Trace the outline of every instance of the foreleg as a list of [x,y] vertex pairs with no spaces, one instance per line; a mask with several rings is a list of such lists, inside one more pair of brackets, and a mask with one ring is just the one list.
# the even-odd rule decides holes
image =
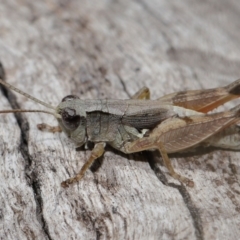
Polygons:
[[75,177],[71,178],[70,178],[66,180],[61,183],[61,186],[65,188],[69,186],[71,184],[79,181],[80,180],[81,180],[85,173],[88,169],[93,163],[96,159],[103,155],[104,151],[104,150],[106,143],[100,142],[102,143],[96,143],[87,162],[85,163],[79,172]]

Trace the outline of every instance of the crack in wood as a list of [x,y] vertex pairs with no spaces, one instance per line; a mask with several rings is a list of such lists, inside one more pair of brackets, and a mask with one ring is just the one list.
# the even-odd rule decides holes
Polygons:
[[153,170],[157,177],[164,185],[177,189],[182,197],[185,204],[187,208],[188,209],[192,219],[195,232],[196,239],[201,240],[205,239],[204,238],[204,234],[202,222],[200,213],[199,213],[198,209],[194,204],[189,193],[184,185],[178,185],[174,183],[168,183],[167,179],[165,175],[157,165],[157,161],[155,159],[154,153],[148,152],[147,152],[143,154],[145,154],[151,168]]
[[[28,150],[29,130],[29,125],[26,118],[25,118],[23,114],[19,113],[14,113],[14,115],[17,121],[17,123],[19,127],[21,135],[20,136],[20,144],[19,149],[22,155],[25,162],[25,167],[24,165],[26,179],[30,187],[31,186],[33,190],[33,195],[35,200],[36,206],[36,217],[38,221],[42,227],[42,229],[48,239],[51,240],[51,238],[47,224],[42,213],[42,209],[43,201],[42,199],[40,185],[38,180],[37,173],[35,172],[30,173],[30,168],[32,164],[32,159],[30,155]],[[5,96],[9,103],[12,108],[13,109],[17,108],[16,109],[20,108],[15,95],[9,90],[5,87],[1,85],[0,87],[4,96]],[[6,80],[6,76],[4,68],[2,63],[0,61],[0,78],[5,81]]]

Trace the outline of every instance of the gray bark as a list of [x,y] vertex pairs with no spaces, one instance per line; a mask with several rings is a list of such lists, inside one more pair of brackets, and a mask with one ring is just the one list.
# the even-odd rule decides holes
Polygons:
[[[69,94],[75,94],[84,99],[109,98],[127,99],[143,86],[151,88],[152,98],[157,98],[168,93],[181,90],[209,88],[226,85],[239,77],[240,61],[240,26],[239,22],[240,10],[240,2],[232,0],[182,1],[153,0],[131,1],[126,0],[118,1],[96,0],[16,1],[12,0],[0,2],[0,60],[5,69],[8,82],[30,94],[56,107],[63,97]],[[195,188],[183,186],[169,176],[166,169],[157,162],[159,155],[142,154],[124,155],[110,148],[106,152],[99,167],[92,171],[88,171],[83,180],[67,189],[61,189],[60,182],[77,173],[89,155],[90,151],[75,151],[74,145],[62,134],[43,133],[37,130],[36,125],[41,122],[56,125],[55,118],[45,114],[28,114],[16,115],[3,113],[0,117],[0,145],[2,156],[0,162],[0,239],[238,239],[240,234],[240,192],[239,177],[240,171],[239,152],[217,150],[172,157],[173,164],[177,172],[194,180]],[[17,104],[24,109],[44,108],[18,94],[0,94],[1,109],[10,109]],[[237,102],[226,105],[230,108]]]

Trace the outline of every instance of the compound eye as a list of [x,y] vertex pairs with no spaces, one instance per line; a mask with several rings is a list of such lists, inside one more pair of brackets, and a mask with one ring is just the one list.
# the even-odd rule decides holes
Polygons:
[[63,125],[69,130],[74,130],[79,126],[80,122],[80,115],[77,115],[75,109],[74,109],[67,107],[63,109],[61,113]]
[[69,101],[70,101],[74,99],[79,99],[79,97],[75,95],[69,95],[67,96],[62,99],[62,102]]

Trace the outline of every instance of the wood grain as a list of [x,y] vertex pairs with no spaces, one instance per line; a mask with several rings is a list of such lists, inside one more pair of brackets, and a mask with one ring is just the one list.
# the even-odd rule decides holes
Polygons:
[[[22,1],[1,1],[0,6],[0,61],[4,66],[8,82],[55,107],[67,94],[75,94],[83,98],[116,98],[127,99],[141,87],[147,85],[151,90],[152,98],[157,98],[165,94],[180,90],[209,88],[226,85],[239,77],[240,61],[240,2],[232,0],[182,1],[153,0],[129,1],[88,0],[76,1],[53,0],[36,1],[26,0]],[[212,150],[171,157],[176,171],[194,180],[196,186],[192,189],[180,185],[169,176],[165,168],[157,162],[158,154],[144,154],[124,155],[109,148],[98,167],[93,171],[89,171],[81,182],[67,189],[61,189],[60,182],[77,173],[89,155],[90,151],[75,151],[74,145],[62,134],[41,133],[37,130],[36,125],[42,122],[55,125],[56,121],[50,115],[28,113],[16,116],[9,114],[0,116],[0,145],[2,156],[0,162],[0,239],[238,239],[240,234],[240,192],[239,177],[240,171],[239,152]],[[0,94],[1,109],[9,109],[17,104],[22,108],[43,108],[17,94],[12,95]],[[226,106],[234,106],[235,102]]]

